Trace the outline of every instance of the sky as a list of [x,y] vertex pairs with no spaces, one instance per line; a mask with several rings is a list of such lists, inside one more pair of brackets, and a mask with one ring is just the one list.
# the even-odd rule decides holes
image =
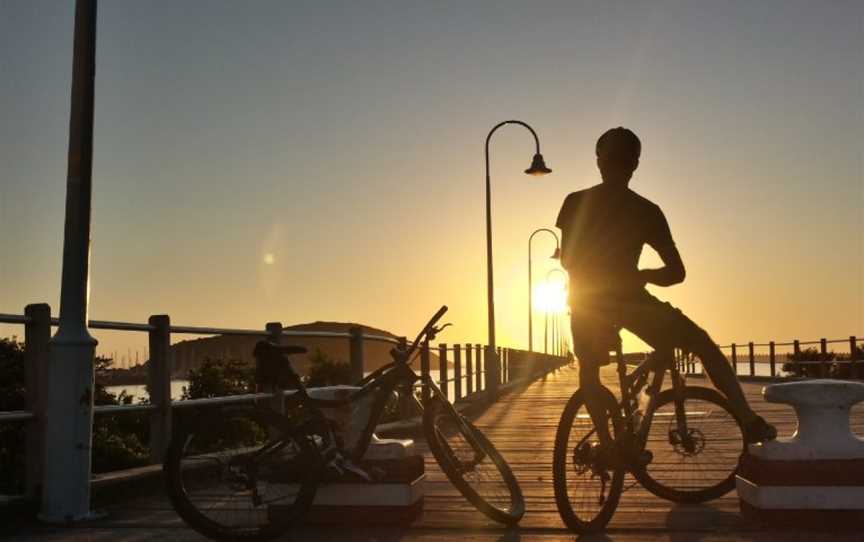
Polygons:
[[[114,0],[99,5],[97,50],[90,307],[92,319],[143,322],[152,314],[169,314],[173,324],[263,329],[265,322],[354,321],[411,336],[442,303],[451,307],[444,342],[486,342],[484,143],[487,132],[501,120],[520,119],[535,128],[552,175],[536,178],[523,175],[534,153],[530,133],[509,125],[493,136],[491,154],[495,286],[498,344],[527,348],[527,238],[534,229],[552,226],[565,195],[599,182],[593,151],[598,135],[619,124],[635,131],[643,142],[642,160],[630,187],[663,208],[689,274],[684,284],[650,291],[682,309],[719,343],[864,336],[864,3],[775,1],[537,2],[142,2]],[[73,2],[0,0],[0,313],[20,314],[27,303],[47,302],[58,314],[71,76]],[[145,348],[146,334],[94,332],[101,353]],[[537,235],[534,244],[534,279],[541,280],[554,265],[552,237]],[[641,265],[655,266],[659,259],[646,247]],[[18,326],[0,326],[0,336],[24,333]],[[641,347],[628,336],[627,349]]]

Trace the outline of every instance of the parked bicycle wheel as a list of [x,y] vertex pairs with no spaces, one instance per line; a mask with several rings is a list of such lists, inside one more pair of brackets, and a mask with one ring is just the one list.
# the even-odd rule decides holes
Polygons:
[[730,410],[729,402],[713,389],[698,387],[684,387],[683,392],[683,405],[686,418],[687,435],[679,435],[675,410],[674,392],[671,388],[660,393],[645,448],[653,452],[653,460],[645,469],[634,473],[638,481],[647,489],[659,497],[682,503],[698,503],[717,498],[727,493],[734,488],[736,470],[741,456],[746,448],[740,422]]
[[424,414],[424,428],[427,441],[434,456],[451,483],[479,510],[494,520],[508,525],[517,523],[525,513],[525,504],[521,489],[508,464],[482,432],[453,409],[451,405],[440,397],[426,403]]
[[211,539],[238,541],[265,540],[279,535],[302,522],[313,500],[321,471],[317,448],[311,436],[282,439],[275,430],[262,421],[261,415],[250,409],[232,413],[216,412],[200,418],[175,434],[175,440],[168,449],[164,466],[168,493],[175,510],[190,527]]
[[[571,530],[580,533],[600,531],[608,524],[617,506],[622,491],[625,472],[622,468],[614,468],[608,464],[607,454],[601,453],[597,432],[585,404],[582,390],[577,390],[570,398],[563,412],[557,429],[553,459],[553,475],[556,503],[562,519]],[[621,431],[623,424],[617,402],[611,392],[603,386],[601,396],[606,406],[610,435],[615,436]]]

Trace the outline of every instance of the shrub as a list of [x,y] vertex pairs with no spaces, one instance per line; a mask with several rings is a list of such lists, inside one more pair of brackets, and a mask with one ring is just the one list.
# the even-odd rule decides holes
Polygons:
[[254,391],[254,369],[237,359],[227,360],[206,358],[199,368],[189,370],[189,386],[183,388],[181,399],[194,399],[251,393]]
[[351,370],[350,365],[344,362],[332,359],[319,349],[316,349],[314,353],[309,357],[309,365],[308,374],[304,379],[305,385],[309,387],[320,387],[351,383]]

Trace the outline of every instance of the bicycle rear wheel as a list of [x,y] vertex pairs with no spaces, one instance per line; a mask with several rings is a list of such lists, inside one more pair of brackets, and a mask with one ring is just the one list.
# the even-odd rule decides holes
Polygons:
[[312,436],[280,437],[277,430],[263,421],[261,415],[250,409],[231,413],[216,412],[202,417],[175,433],[175,438],[167,451],[164,469],[169,497],[176,511],[188,525],[203,535],[216,540],[255,541],[273,538],[300,524],[312,503],[321,472],[318,450]]
[[[570,529],[578,533],[600,532],[609,522],[617,506],[622,492],[625,473],[623,468],[615,468],[609,465],[601,450],[597,432],[584,400],[584,392],[580,389],[571,396],[562,414],[557,430],[553,458],[553,477],[556,502],[561,518]],[[620,410],[613,394],[606,388],[602,386],[601,399],[605,405],[610,434],[615,439],[623,427]]]
[[480,511],[493,520],[509,525],[517,523],[525,513],[525,502],[520,487],[508,464],[485,435],[441,398],[437,397],[426,403],[424,414],[424,430],[429,447],[444,473],[457,489]]
[[731,491],[735,485],[735,475],[741,455],[746,449],[740,422],[730,409],[728,401],[715,390],[701,387],[684,387],[683,392],[683,404],[686,420],[687,434],[684,439],[678,433],[674,390],[668,389],[659,394],[645,448],[653,453],[653,461],[643,469],[633,473],[636,478],[647,490],[662,498],[679,503],[698,503],[717,498]]

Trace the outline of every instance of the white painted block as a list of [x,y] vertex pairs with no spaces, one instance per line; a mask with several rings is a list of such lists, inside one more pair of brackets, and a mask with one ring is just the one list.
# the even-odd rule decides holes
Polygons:
[[[325,483],[318,487],[313,504],[315,506],[353,506],[364,507],[387,506],[411,506],[423,498],[425,491],[425,473],[410,483]],[[276,493],[283,494],[289,490],[293,495],[300,489],[296,484],[279,484]]]
[[759,486],[737,475],[736,480],[736,486],[739,497],[757,509],[766,510],[864,510],[864,487],[852,486]]

